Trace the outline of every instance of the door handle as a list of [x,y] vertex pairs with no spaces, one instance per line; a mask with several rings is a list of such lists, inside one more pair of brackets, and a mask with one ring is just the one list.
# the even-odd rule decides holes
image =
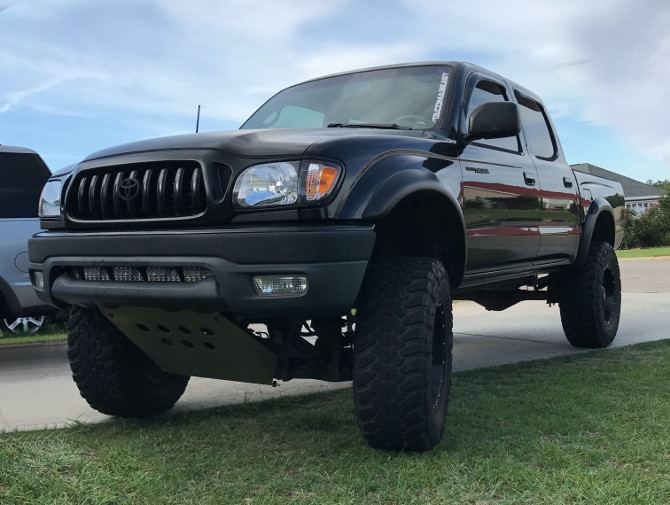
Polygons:
[[535,177],[534,178],[533,174],[528,174],[527,172],[523,172],[524,179],[525,183],[529,186],[534,186],[536,182]]
[[573,183],[571,178],[567,177],[564,177],[563,180],[564,186],[567,188],[571,188],[573,187]]

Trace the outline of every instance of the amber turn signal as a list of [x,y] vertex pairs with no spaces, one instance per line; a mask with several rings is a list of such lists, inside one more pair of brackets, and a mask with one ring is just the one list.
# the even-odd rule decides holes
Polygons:
[[334,187],[339,175],[339,169],[335,167],[325,165],[318,163],[310,163],[305,180],[305,197],[307,201],[319,200],[329,193]]

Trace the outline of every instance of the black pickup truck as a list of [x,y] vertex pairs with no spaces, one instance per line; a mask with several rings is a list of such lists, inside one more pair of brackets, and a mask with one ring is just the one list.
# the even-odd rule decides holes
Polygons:
[[191,375],[269,384],[301,377],[352,382],[357,416],[364,438],[373,447],[413,451],[429,450],[443,437],[452,363],[452,298],[473,300],[492,310],[502,310],[522,300],[539,299],[558,304],[566,337],[577,347],[609,346],[618,329],[621,295],[618,263],[614,253],[622,238],[623,191],[617,183],[572,171],[565,161],[555,130],[540,99],[527,89],[482,68],[458,61],[383,67],[333,75],[289,87],[268,100],[237,131],[194,134],[143,141],[94,153],[71,170],[54,175],[44,188],[39,210],[44,231],[29,241],[31,283],[45,302],[71,307],[68,353],[75,381],[90,406],[106,414],[127,417],[151,416],[169,409],[181,396]]

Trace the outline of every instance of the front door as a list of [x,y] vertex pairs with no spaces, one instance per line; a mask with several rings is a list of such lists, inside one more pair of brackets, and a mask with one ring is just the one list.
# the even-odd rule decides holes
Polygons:
[[[535,258],[540,244],[539,226],[540,214],[540,204],[537,171],[530,157],[522,151],[518,136],[499,139],[481,140],[467,144],[460,158],[463,181],[463,209],[466,227],[467,261],[467,272],[474,275],[495,271],[529,266]],[[466,124],[472,111],[484,102],[509,101],[506,88],[502,83],[474,75],[469,79],[464,108]]]

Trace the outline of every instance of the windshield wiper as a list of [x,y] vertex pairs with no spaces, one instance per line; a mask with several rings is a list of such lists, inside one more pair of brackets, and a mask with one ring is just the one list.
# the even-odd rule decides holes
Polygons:
[[390,124],[364,123],[347,124],[339,123],[331,123],[326,126],[329,128],[367,128],[388,129],[407,130],[411,130],[414,128],[399,125],[394,123]]

